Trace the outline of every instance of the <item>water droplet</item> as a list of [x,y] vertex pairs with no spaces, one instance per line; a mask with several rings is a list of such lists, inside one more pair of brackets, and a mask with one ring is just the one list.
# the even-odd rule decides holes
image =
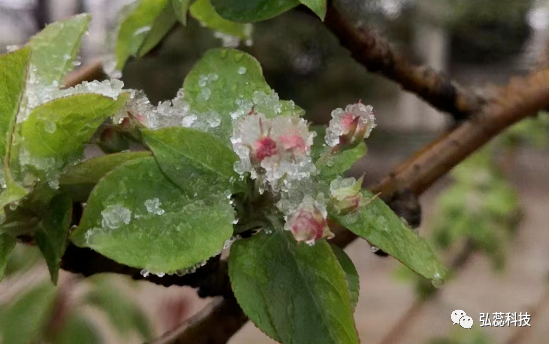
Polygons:
[[379,251],[380,249],[377,247],[372,245],[370,248],[371,250],[371,252],[375,253]]
[[150,272],[146,269],[142,269],[140,272],[141,275],[145,278],[147,278],[149,276]]
[[242,75],[246,73],[247,71],[248,70],[244,67],[243,66],[239,67],[237,72]]

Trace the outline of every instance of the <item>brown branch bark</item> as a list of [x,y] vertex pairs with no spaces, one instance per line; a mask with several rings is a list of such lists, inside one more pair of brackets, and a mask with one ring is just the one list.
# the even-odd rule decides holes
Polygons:
[[364,66],[370,71],[384,76],[398,83],[405,89],[414,93],[439,110],[450,113],[456,121],[462,120],[474,115],[480,110],[484,102],[482,98],[466,90],[443,74],[436,71],[427,66],[413,65],[405,58],[401,54],[397,53],[385,39],[377,35],[374,31],[352,25],[330,1],[324,23],[335,35],[343,46],[349,50],[356,61]]
[[64,82],[64,87],[73,87],[78,84],[84,81],[90,81],[102,79],[104,78],[105,74],[103,73],[102,62],[99,58],[89,64],[82,67],[70,73],[65,77]]

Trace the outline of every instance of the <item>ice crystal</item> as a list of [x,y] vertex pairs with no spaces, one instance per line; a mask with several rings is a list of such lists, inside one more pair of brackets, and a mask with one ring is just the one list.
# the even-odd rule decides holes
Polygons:
[[240,43],[240,38],[238,37],[222,33],[223,32],[214,32],[214,37],[219,39],[222,41],[222,45],[223,47],[234,48],[238,47]]
[[157,215],[161,215],[164,214],[164,210],[160,208],[161,204],[159,198],[155,198],[153,199],[149,199],[144,202],[144,204],[146,208],[149,213],[153,213]]
[[132,214],[130,210],[121,204],[113,204],[115,205],[110,205],[105,208],[101,213],[102,217],[102,228],[115,229],[120,227],[125,224],[129,224],[131,220]]

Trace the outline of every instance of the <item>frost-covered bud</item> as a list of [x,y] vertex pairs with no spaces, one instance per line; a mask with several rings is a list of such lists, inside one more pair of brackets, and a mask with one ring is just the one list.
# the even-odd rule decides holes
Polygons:
[[306,196],[298,207],[288,218],[285,225],[285,229],[291,231],[297,242],[305,242],[310,245],[323,238],[329,238],[333,237],[333,233],[330,230],[326,219],[327,213],[324,205],[316,201],[310,196]]
[[235,169],[238,173],[250,172],[253,179],[260,178],[271,185],[272,189],[276,191],[283,185],[283,181],[298,180],[309,177],[315,170],[315,166],[311,160],[310,153],[311,147],[315,133],[310,132],[306,121],[298,117],[282,116],[268,119],[263,113],[251,113],[236,121],[231,141],[235,151],[241,160],[236,164]]
[[355,211],[361,206],[363,199],[362,193],[360,192],[363,179],[362,176],[358,181],[353,178],[346,178],[338,177],[330,183],[331,204],[336,214],[345,215]]
[[331,112],[332,118],[326,131],[325,141],[329,146],[334,147],[338,146],[342,149],[349,149],[358,145],[361,141],[369,136],[372,129],[376,126],[375,122],[375,118],[372,106],[366,105],[360,103],[347,105],[345,110],[338,108]]

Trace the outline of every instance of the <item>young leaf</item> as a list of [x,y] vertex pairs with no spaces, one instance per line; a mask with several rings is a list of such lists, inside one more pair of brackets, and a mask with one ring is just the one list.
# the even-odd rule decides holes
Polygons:
[[144,268],[155,273],[170,272],[189,267],[219,253],[224,243],[232,234],[233,210],[224,195],[199,200],[186,197],[179,188],[166,178],[153,157],[149,157],[125,162],[101,179],[89,197],[80,225],[70,237],[77,246],[88,247],[122,264],[139,268]]
[[12,136],[14,129],[16,118],[20,108],[20,104],[25,90],[29,60],[30,60],[30,48],[27,47],[5,55],[0,56],[0,138],[0,154],[3,164],[3,178],[6,184],[4,189],[0,195],[0,212],[3,212],[3,207],[7,204],[24,197],[27,192],[14,182],[8,162],[11,149]]
[[45,85],[49,85],[55,82],[61,83],[65,75],[74,68],[73,61],[79,50],[82,36],[87,29],[90,18],[89,14],[80,14],[67,19],[50,24],[38,34],[31,38],[29,45],[32,49],[31,65],[35,67],[33,71],[34,82]]
[[351,168],[355,162],[366,154],[367,150],[366,144],[363,142],[353,148],[336,154],[326,159],[321,158],[317,160],[316,165],[320,172],[319,174],[320,178],[327,181],[331,181],[338,176],[343,174]]
[[345,252],[344,250],[336,246],[331,244],[330,246],[339,262],[346,275],[346,279],[350,296],[352,307],[354,309],[358,302],[359,292],[360,286],[358,273],[355,266],[353,262]]
[[326,14],[327,4],[326,5],[327,0],[299,0],[301,3],[309,8],[322,20],[324,20]]
[[[335,221],[365,239],[371,244],[381,249],[394,257],[411,269],[417,273],[431,280],[436,284],[441,283],[445,277],[446,273],[446,269],[434,254],[428,243],[421,238],[407,227],[387,205],[381,199],[376,198],[367,206],[362,209],[356,214],[340,216],[331,216]],[[371,193],[365,190],[361,190],[365,199],[369,199],[373,197]]]
[[352,315],[352,307],[344,272],[326,241],[319,241],[313,247],[303,244],[297,244],[289,232],[277,230],[271,234],[260,233],[248,239],[239,240],[232,245],[229,261],[229,274],[233,291],[240,305],[248,316],[261,330],[272,338],[284,344],[322,343],[359,343]]
[[221,122],[214,132],[218,136],[229,145],[229,139],[232,133],[232,117],[236,112],[241,111],[239,115],[246,115],[253,107],[257,111],[263,113],[269,118],[277,115],[290,114],[299,114],[302,110],[290,102],[274,100],[264,101],[266,98],[275,96],[263,77],[260,65],[255,58],[239,50],[222,48],[207,51],[201,59],[188,74],[184,83],[185,94],[184,99],[190,106],[192,111],[196,112],[200,115],[208,113],[216,113],[220,118]]
[[56,291],[50,283],[41,284],[22,294],[12,304],[7,311],[5,317],[5,321],[0,324],[1,332],[3,334],[2,343],[19,344],[26,344],[36,342],[40,339],[42,331],[51,317]]
[[228,35],[235,36],[243,40],[250,39],[252,29],[251,24],[247,24],[232,22],[225,19],[215,12],[211,4],[210,0],[197,0],[190,8],[190,14],[205,26],[213,30],[215,30]]
[[132,56],[136,55],[151,32],[153,26],[167,5],[171,5],[169,0],[139,0],[136,4],[132,4],[132,9],[122,21],[117,36],[115,53],[116,57],[116,68],[121,70],[128,59]]
[[225,19],[235,22],[242,22],[244,23],[255,22],[269,19],[285,12],[299,5],[298,0],[280,0],[276,1],[270,0],[212,0],[212,4],[217,13]]
[[60,265],[62,257],[65,251],[70,223],[72,215],[72,200],[65,194],[60,194],[52,199],[49,205],[48,210],[37,227],[34,237],[36,242],[46,261],[51,277],[53,283],[57,284]]
[[7,234],[0,234],[0,282],[4,275],[10,255],[15,247],[16,242],[15,238]]
[[144,140],[154,153],[155,157],[164,173],[181,188],[188,196],[203,198],[213,193],[221,193],[232,188],[233,181],[238,180],[238,176],[232,167],[238,159],[235,153],[224,144],[221,140],[210,134],[193,129],[180,127],[170,127],[157,130],[143,130]]
[[20,171],[19,180],[24,180],[24,169],[30,170],[31,174],[43,180],[56,176],[64,166],[80,157],[84,149],[84,145],[91,137],[103,120],[115,113],[118,109],[124,105],[128,98],[128,94],[121,94],[117,100],[97,94],[81,94],[56,99],[34,109],[26,120],[19,125],[14,140],[15,150],[11,155],[12,166],[19,165]]
[[167,34],[177,22],[177,18],[171,5],[167,4],[163,11],[160,14],[154,22],[148,34],[137,52],[136,57],[142,57],[155,47]]
[[191,3],[191,0],[171,0],[174,12],[178,20],[184,25],[186,25],[187,21],[187,14],[189,7]]

